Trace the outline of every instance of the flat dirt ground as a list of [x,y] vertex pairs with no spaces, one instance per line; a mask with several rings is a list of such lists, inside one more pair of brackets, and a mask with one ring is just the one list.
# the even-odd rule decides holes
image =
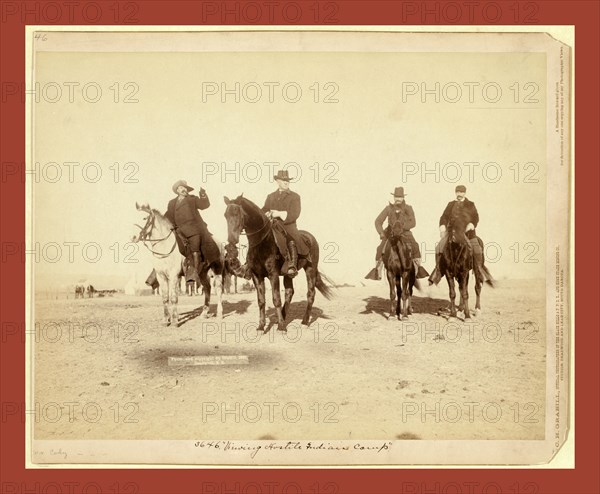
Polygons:
[[[407,321],[387,320],[389,307],[387,282],[365,282],[365,286],[340,287],[331,301],[317,294],[310,327],[299,325],[305,305],[305,287],[299,275],[287,333],[277,331],[275,325],[266,334],[257,333],[258,311],[255,291],[224,296],[224,319],[200,317],[203,296],[180,296],[179,309],[184,321],[180,327],[162,327],[162,303],[159,296],[118,296],[88,299],[35,300],[36,329],[32,380],[36,410],[35,439],[499,439],[544,439],[546,343],[544,281],[516,280],[499,282],[497,288],[483,287],[482,312],[469,323],[449,318],[446,281],[413,296],[414,313]],[[249,364],[169,366],[169,357],[247,355]],[[268,316],[275,317],[268,291]],[[471,306],[476,300],[471,286]]]

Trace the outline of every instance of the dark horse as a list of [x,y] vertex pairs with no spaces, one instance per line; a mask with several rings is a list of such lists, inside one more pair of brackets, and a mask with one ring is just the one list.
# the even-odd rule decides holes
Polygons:
[[468,293],[469,271],[473,270],[475,281],[476,304],[475,308],[476,314],[481,311],[480,298],[482,286],[484,282],[493,288],[495,287],[495,282],[491,274],[485,265],[483,242],[479,237],[475,237],[482,252],[479,262],[474,255],[465,231],[468,220],[459,216],[449,223],[447,230],[447,242],[440,259],[440,272],[448,280],[451,305],[451,316],[456,317],[455,297],[456,297],[454,281],[455,279],[459,282],[460,300],[459,310],[463,310],[466,320],[471,317],[468,301],[469,297]]
[[[391,305],[388,319],[392,319],[396,315],[398,319],[406,318],[412,313],[411,298],[416,278],[416,270],[413,262],[409,243],[403,240],[402,235],[404,229],[401,220],[394,223],[389,230],[389,237],[383,253],[383,260],[390,288],[390,301]],[[400,303],[402,299],[402,311]]]
[[[460,296],[460,309],[464,311],[465,319],[470,319],[470,313],[468,301],[469,297],[468,290],[469,274],[474,265],[474,256],[467,237],[465,231],[468,221],[466,218],[456,217],[448,224],[446,233],[447,237],[447,241],[441,256],[439,264],[440,273],[447,278],[449,290],[451,317],[457,317],[457,312],[455,302],[456,297],[455,280],[458,281]],[[476,281],[477,307],[479,304],[479,300],[481,289],[481,281],[476,275]]]
[[75,288],[75,299],[80,298],[82,298],[83,300],[85,293],[85,286],[81,285],[76,285]]
[[[227,206],[225,213],[228,227],[228,250],[236,250],[235,244],[239,242],[239,234],[245,229],[249,244],[247,256],[247,265],[251,272],[253,281],[257,289],[257,296],[260,313],[259,324],[257,330],[265,331],[265,277],[269,278],[272,288],[273,302],[276,309],[279,330],[285,330],[285,317],[288,312],[294,292],[292,279],[285,274],[283,281],[285,289],[285,303],[282,308],[279,279],[284,260],[280,254],[273,231],[273,225],[260,208],[252,202],[241,195],[234,200],[224,199]],[[298,263],[298,269],[305,269],[308,287],[306,311],[302,320],[303,325],[309,325],[315,294],[315,287],[329,300],[332,295],[330,287],[326,285],[322,278],[328,279],[318,271],[319,247],[315,238],[309,233],[305,231],[299,231],[310,247],[310,254],[308,259],[300,259]]]

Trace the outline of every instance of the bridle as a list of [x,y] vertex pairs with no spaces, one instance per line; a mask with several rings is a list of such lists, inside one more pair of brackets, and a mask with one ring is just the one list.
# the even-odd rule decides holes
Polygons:
[[[244,235],[248,237],[249,247],[253,247],[261,243],[265,239],[268,234],[270,230],[267,228],[272,224],[269,220],[263,217],[263,225],[257,230],[253,232],[248,232],[246,228],[244,223],[244,219],[247,215],[243,209],[241,205],[235,204],[239,209],[240,207],[242,221],[241,222],[241,228],[240,235]],[[260,238],[256,241],[256,236],[260,234]]]
[[[173,234],[174,230],[170,230],[169,234],[164,237],[157,239],[153,239],[149,238],[150,235],[155,226],[155,214],[149,211],[149,215],[143,228],[136,224],[137,227],[140,228],[140,233],[138,234],[136,242],[141,241],[143,244],[155,257],[163,259],[171,255],[177,244],[176,238],[173,242],[173,245],[168,253],[157,252],[153,249],[155,245],[167,239]],[[148,246],[149,243],[152,247]]]
[[[456,257],[453,256],[453,250],[451,247],[449,250],[449,256],[452,266],[454,267],[457,260],[461,258],[465,249],[467,245],[468,240],[464,234],[465,238],[465,242],[461,242],[461,247]],[[450,237],[450,232],[447,232],[448,237],[448,244],[453,243],[460,243],[456,241],[456,229],[453,223],[448,224],[448,229],[451,230],[452,235]]]

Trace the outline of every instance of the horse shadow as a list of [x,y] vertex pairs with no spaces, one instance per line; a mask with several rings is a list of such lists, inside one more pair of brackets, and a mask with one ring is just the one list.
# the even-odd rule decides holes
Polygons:
[[225,300],[222,301],[223,309],[223,316],[225,317],[232,314],[239,314],[239,315],[247,313],[249,308],[252,303],[250,300],[240,300],[234,303],[229,302]]
[[[418,314],[428,314],[438,316],[441,311],[449,311],[449,300],[426,297],[420,297],[412,295],[411,302],[413,311],[413,315]],[[362,314],[377,314],[386,319],[388,318],[390,307],[390,299],[376,296],[372,296],[362,300],[366,303],[365,309],[359,313]]]
[[[303,319],[306,309],[307,304],[306,301],[300,301],[296,302],[292,302],[289,307],[285,320],[286,326],[291,323],[297,320],[300,321]],[[276,309],[273,307],[267,310],[266,315],[268,323],[265,330],[265,333],[269,331],[273,326],[277,324],[277,314]],[[328,320],[332,318],[324,314],[323,310],[313,305],[311,313],[311,317],[309,321],[309,325],[313,323],[318,319],[324,319]]]
[[[237,302],[233,303],[228,302],[224,300],[222,301],[223,307],[223,317],[233,314],[243,314],[247,312],[251,302],[247,300],[241,300]],[[179,320],[179,327],[186,323],[202,315],[203,311],[203,305],[190,311],[180,313]]]

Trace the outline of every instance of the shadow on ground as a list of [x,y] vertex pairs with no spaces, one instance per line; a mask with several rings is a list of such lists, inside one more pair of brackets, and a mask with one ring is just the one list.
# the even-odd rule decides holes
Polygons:
[[[425,297],[412,296],[412,302],[413,314],[420,314],[440,315],[440,312],[444,312],[449,310],[449,302],[448,300]],[[360,314],[377,314],[387,319],[390,309],[390,300],[376,296],[372,296],[362,300],[366,303],[365,310],[361,311]]]

